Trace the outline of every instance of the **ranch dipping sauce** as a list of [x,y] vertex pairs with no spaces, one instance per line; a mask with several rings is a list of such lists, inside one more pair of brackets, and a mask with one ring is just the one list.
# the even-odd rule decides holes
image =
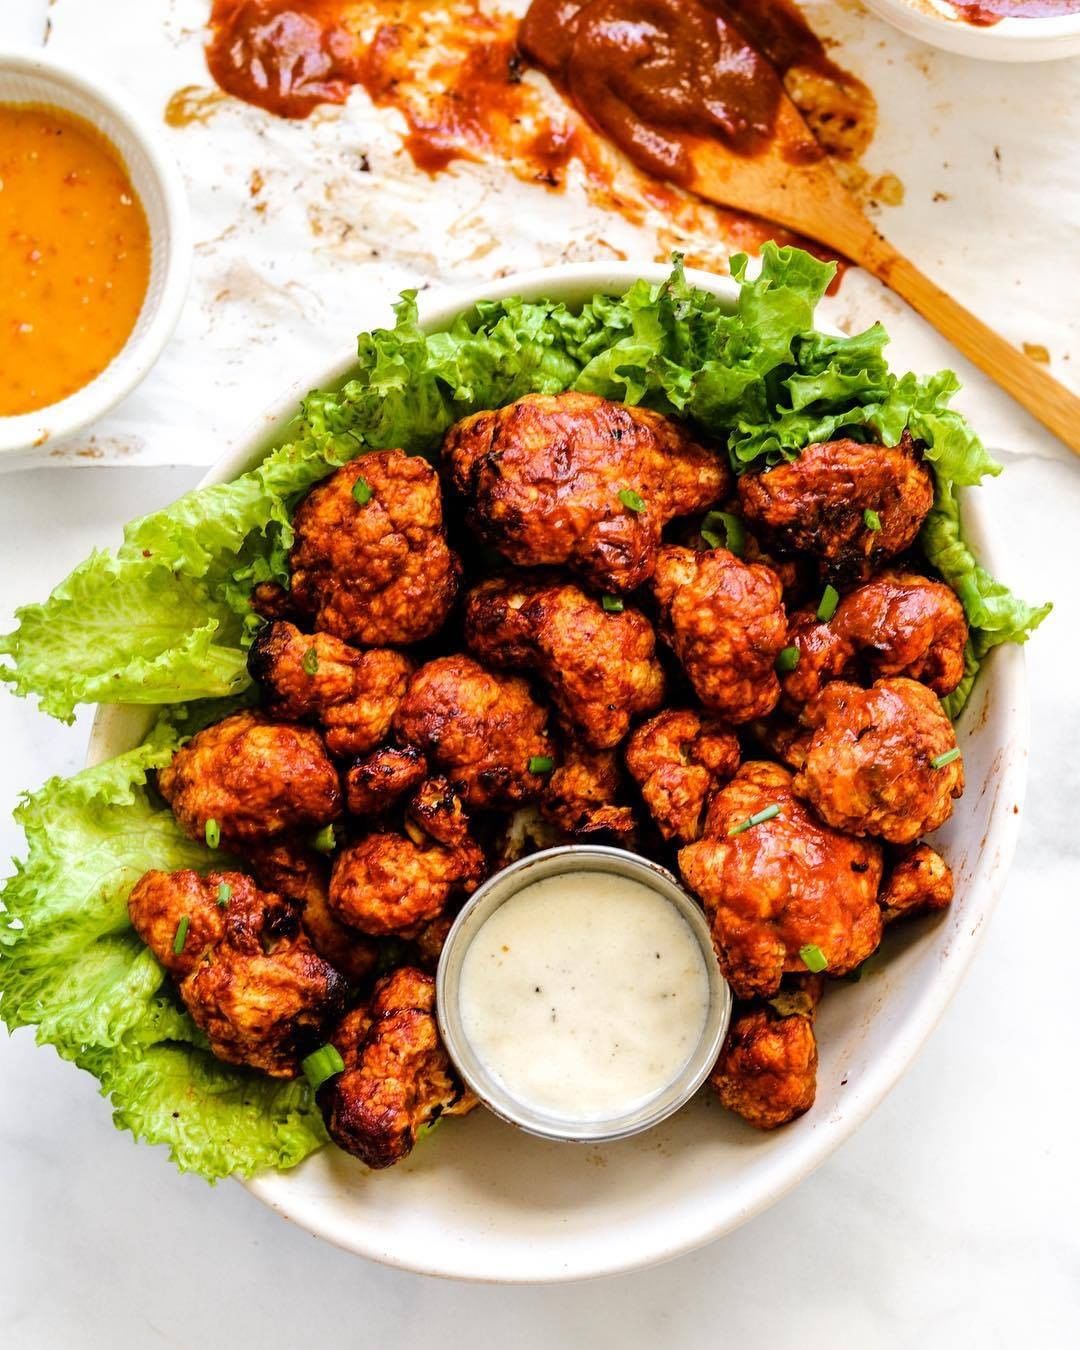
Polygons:
[[614,871],[567,870],[529,882],[503,902],[477,929],[462,956],[457,997],[462,1031],[473,1052],[509,1097],[542,1115],[573,1121],[603,1121],[631,1115],[679,1078],[700,1046],[710,1015],[711,985],[701,943],[675,904],[650,885]]

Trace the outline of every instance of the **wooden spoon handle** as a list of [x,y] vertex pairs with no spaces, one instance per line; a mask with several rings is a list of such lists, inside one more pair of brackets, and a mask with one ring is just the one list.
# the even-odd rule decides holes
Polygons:
[[1080,399],[1024,354],[954,300],[877,234],[863,242],[856,260],[908,302],[974,364],[1000,386],[1075,453],[1080,454]]

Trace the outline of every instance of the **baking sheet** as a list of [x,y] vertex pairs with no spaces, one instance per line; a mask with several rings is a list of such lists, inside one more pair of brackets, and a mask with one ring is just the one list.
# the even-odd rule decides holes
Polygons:
[[[574,176],[561,193],[517,180],[503,165],[459,163],[434,178],[416,169],[401,145],[402,118],[392,109],[376,109],[358,88],[344,107],[321,109],[307,121],[289,122],[216,94],[202,59],[207,0],[54,0],[47,44],[127,93],[159,129],[181,165],[188,186],[197,242],[191,293],[175,337],[142,387],[95,427],[49,449],[51,463],[208,464],[251,432],[264,408],[295,382],[307,382],[349,345],[355,332],[390,321],[390,304],[401,288],[437,289],[572,259],[663,256],[662,220],[634,224],[591,203]],[[1008,338],[1049,359],[1054,374],[1075,388],[1080,267],[1077,148],[1080,143],[1080,61],[1001,66],[950,56],[908,39],[850,0],[816,0],[803,5],[815,29],[835,45],[835,58],[869,83],[880,105],[879,131],[863,162],[868,186],[884,178],[901,203],[875,207],[881,230],[925,271]],[[867,275],[853,270],[825,306],[826,317],[851,332],[881,318],[928,369],[953,364],[967,384],[960,406],[978,401],[980,430],[991,445],[1050,456],[1066,455],[1062,447],[965,363],[932,330]],[[181,89],[191,120],[178,128],[164,124],[165,108]],[[500,8],[523,12],[528,0],[505,0]]]

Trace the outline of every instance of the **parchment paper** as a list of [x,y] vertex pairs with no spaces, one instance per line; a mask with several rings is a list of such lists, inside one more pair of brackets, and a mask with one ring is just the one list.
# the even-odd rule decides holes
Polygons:
[[[267,404],[296,382],[307,383],[361,331],[390,321],[390,303],[402,287],[447,287],[566,260],[621,256],[651,260],[663,250],[650,223],[638,227],[589,203],[579,182],[558,193],[516,180],[502,165],[457,164],[434,179],[416,169],[401,147],[402,120],[395,111],[375,109],[360,88],[343,108],[321,110],[307,121],[289,122],[213,93],[202,55],[208,0],[54,0],[47,45],[79,62],[135,99],[181,163],[189,191],[197,243],[192,289],[177,334],[142,387],[91,430],[51,449],[53,463],[207,464],[249,433]],[[902,186],[902,203],[878,208],[882,230],[927,273],[1011,340],[1044,349],[1058,378],[1080,387],[1073,357],[1078,348],[1080,61],[1002,66],[946,55],[905,37],[850,0],[814,0],[804,6],[816,30],[835,42],[837,59],[871,85],[881,109],[878,133],[863,163],[871,181],[893,174]],[[880,318],[924,369],[952,364],[968,385],[960,405],[978,404],[979,427],[991,445],[1054,456],[1067,453],[1003,395],[999,394],[900,302],[862,272],[851,272],[827,305],[826,316],[850,332]],[[184,87],[198,118],[177,129],[162,122],[169,98]],[[503,0],[502,7],[523,11],[528,0]]]

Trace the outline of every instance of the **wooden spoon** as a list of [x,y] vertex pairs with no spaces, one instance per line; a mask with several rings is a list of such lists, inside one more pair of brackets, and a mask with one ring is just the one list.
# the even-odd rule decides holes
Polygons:
[[1076,453],[1080,454],[1080,399],[938,287],[886,241],[842,185],[827,158],[823,158],[794,103],[784,97],[779,107],[774,137],[766,150],[753,157],[735,156],[718,141],[695,137],[689,142],[693,167],[689,189],[708,200],[767,218],[838,251],[872,273],[903,298],[960,351]]

